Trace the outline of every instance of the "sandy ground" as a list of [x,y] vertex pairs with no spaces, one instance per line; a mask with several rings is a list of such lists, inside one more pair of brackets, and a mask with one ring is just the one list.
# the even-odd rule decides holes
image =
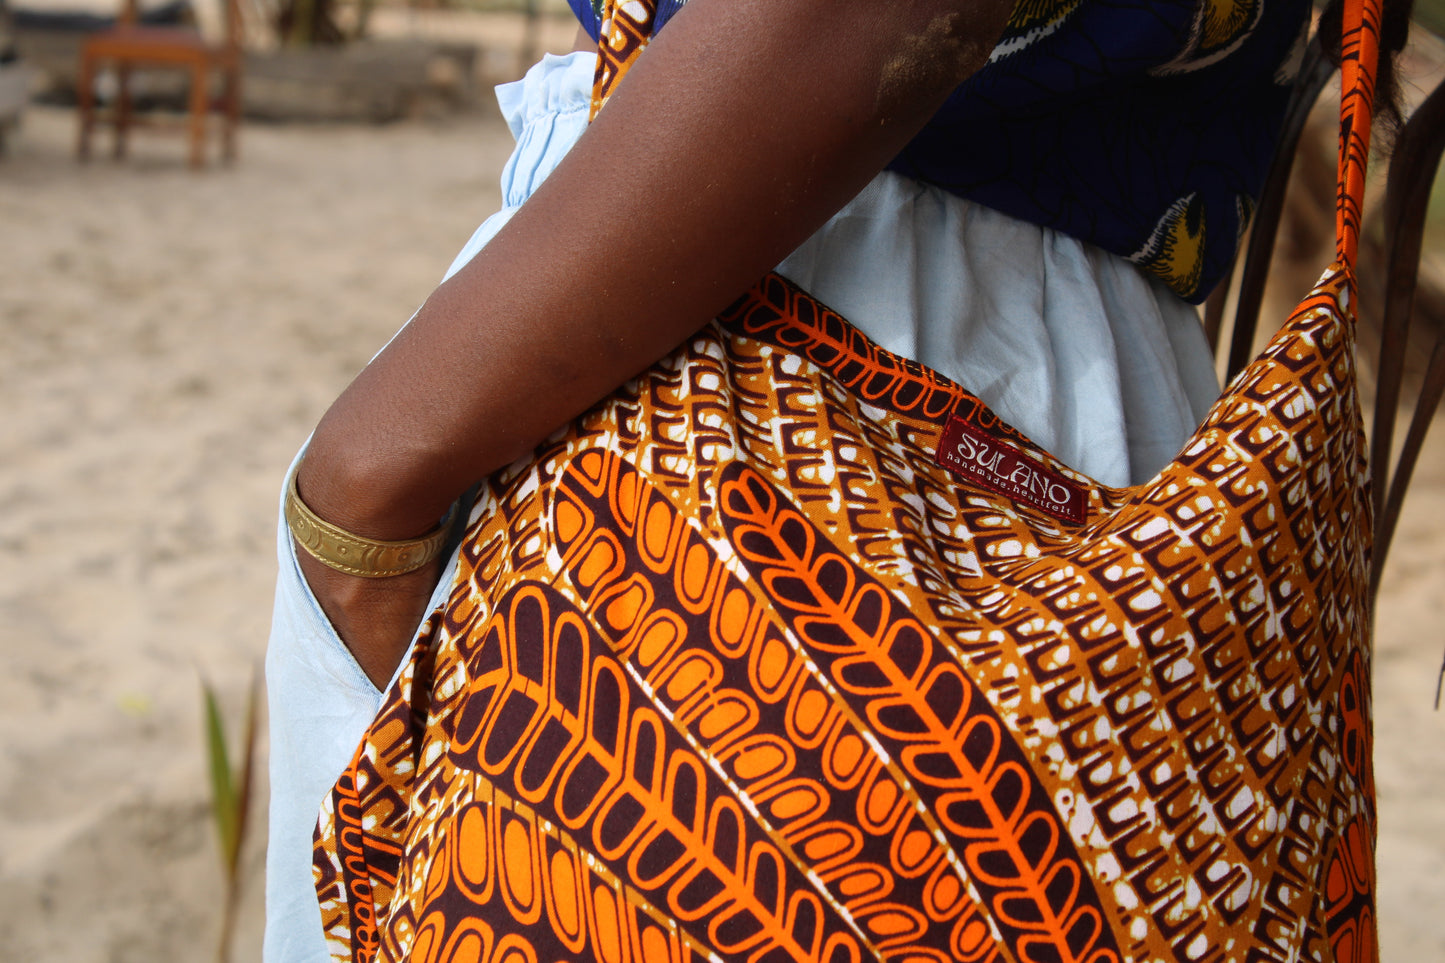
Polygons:
[[[140,137],[130,163],[74,163],[72,113],[37,107],[0,168],[0,818],[0,961],[199,961],[212,957],[222,879],[208,809],[198,689],[202,676],[219,686],[233,725],[265,644],[272,593],[275,496],[285,464],[329,401],[431,288],[468,233],[497,205],[497,177],[511,142],[492,113],[382,127],[246,127],[238,166],[192,175],[179,138]],[[1385,961],[1445,960],[1445,756],[1440,747],[1445,718],[1430,708],[1445,636],[1445,460],[1436,456],[1411,499],[1380,609],[1376,673],[1381,931]],[[258,813],[246,854],[244,918],[234,943],[236,960],[259,959],[263,815]]]
[[[429,291],[474,227],[500,203],[496,180],[511,143],[501,119],[474,115],[444,126],[247,128],[236,168],[191,174],[180,138],[138,137],[131,163],[78,166],[71,155],[76,120],[68,110],[33,109],[11,157],[0,162],[0,463],[0,938],[0,960],[111,961],[203,960],[211,954],[221,876],[207,806],[198,681],[204,674],[222,690],[233,724],[239,722],[247,679],[259,666],[267,634],[274,574],[275,493],[287,462],[327,404]],[[237,938],[236,960],[259,959],[261,847],[247,851],[247,918]]]

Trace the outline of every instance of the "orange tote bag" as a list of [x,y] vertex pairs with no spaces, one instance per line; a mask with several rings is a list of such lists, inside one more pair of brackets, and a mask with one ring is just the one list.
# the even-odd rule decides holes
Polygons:
[[[962,386],[880,348],[798,287],[772,275],[684,346],[485,485],[461,547],[460,572],[320,817],[315,864],[324,925],[336,959],[363,961],[1014,961],[1018,962],[1375,960],[1367,567],[1371,520],[1354,362],[1353,276],[1378,11],[1373,0],[1347,13],[1338,259],[1261,356],[1233,382],[1174,461],[1148,483],[1116,490],[1078,474],[1005,424]],[[610,3],[598,71],[603,96],[649,34],[649,5]]]

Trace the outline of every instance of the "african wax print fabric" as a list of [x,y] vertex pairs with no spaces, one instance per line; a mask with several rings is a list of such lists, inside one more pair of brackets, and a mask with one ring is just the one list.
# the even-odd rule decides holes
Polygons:
[[[492,487],[466,536],[460,575],[322,817],[317,850],[323,917],[337,959],[492,960],[1371,960],[1373,822],[1366,657],[1360,427],[1341,390],[1352,371],[1330,292],[1294,322],[1296,334],[1322,344],[1303,358],[1287,343],[1258,364],[1175,465],[1139,489],[1098,489],[994,422],[959,388],[875,350],[804,295],[776,283]],[[956,417],[959,457],[990,472],[996,487],[1034,490],[1038,504],[961,483],[934,459],[939,438]],[[1050,505],[1081,507],[1082,523],[1046,512]]]
[[1339,260],[1165,470],[1142,486],[1109,489],[1057,462],[946,377],[885,352],[796,286],[772,275],[680,349],[488,483],[468,526],[449,600],[430,617],[382,710],[324,807],[316,836],[317,890],[333,955],[342,960],[1134,961],[1375,960],[1367,579],[1370,512],[1353,358],[1353,250],[1368,130],[1368,102],[1352,81],[1346,107]]
[[[1202,301],[1228,269],[1264,182],[1297,66],[1309,10],[1308,0],[1020,0],[988,66],[964,83],[889,167],[1015,217],[1051,228],[1131,259],[1189,301]],[[595,39],[601,22],[600,0],[571,0],[579,18]],[[669,0],[658,4],[647,33],[654,35],[682,3]]]

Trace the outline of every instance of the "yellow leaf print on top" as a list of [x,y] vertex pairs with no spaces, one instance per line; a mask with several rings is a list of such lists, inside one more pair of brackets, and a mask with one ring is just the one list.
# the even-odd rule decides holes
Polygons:
[[1156,75],[1176,74],[1199,69],[1217,62],[1235,50],[1253,31],[1260,21],[1263,10],[1263,0],[1200,0],[1187,41],[1174,58],[1150,72]]
[[991,56],[991,61],[1012,55],[1055,32],[1080,5],[1081,0],[1017,0],[1009,21]]
[[1259,0],[1208,0],[1203,5],[1201,29],[1197,53],[1210,53],[1231,45],[1243,36],[1256,20],[1259,12]]
[[1197,194],[1191,194],[1174,202],[1157,224],[1145,244],[1128,259],[1164,280],[1176,292],[1187,298],[1197,292],[1202,275],[1205,232],[1202,201]]

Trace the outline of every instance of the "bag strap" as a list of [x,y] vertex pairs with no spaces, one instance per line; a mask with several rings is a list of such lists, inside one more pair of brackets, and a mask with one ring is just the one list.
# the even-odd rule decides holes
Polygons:
[[656,14],[657,0],[605,0],[599,16],[598,55],[594,76],[589,122],[594,119],[618,83],[627,72],[650,41]]
[[1342,19],[1341,60],[1341,112],[1338,165],[1336,224],[1336,259],[1347,268],[1352,279],[1356,262],[1372,124],[1372,114],[1378,58],[1382,0],[1345,0]]

